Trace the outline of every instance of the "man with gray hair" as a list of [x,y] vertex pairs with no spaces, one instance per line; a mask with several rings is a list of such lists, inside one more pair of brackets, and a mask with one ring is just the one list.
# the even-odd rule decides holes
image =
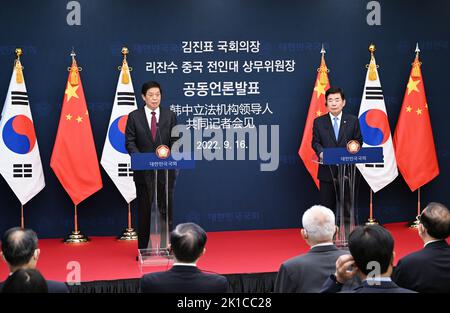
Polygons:
[[301,235],[306,242],[311,248],[309,252],[292,258],[281,264],[275,283],[274,292],[283,293],[310,293],[319,292],[324,282],[328,277],[330,272],[334,271],[337,258],[349,252],[340,250],[333,244],[333,237],[337,230],[334,213],[329,209],[320,205],[314,205],[303,214],[302,221],[303,228],[301,231]]

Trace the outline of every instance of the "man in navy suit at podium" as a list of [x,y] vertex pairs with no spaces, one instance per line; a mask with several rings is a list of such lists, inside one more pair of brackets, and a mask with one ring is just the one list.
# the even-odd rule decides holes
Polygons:
[[[341,88],[334,87],[330,87],[325,94],[326,103],[329,113],[321,116],[315,119],[313,125],[313,131],[312,146],[318,157],[321,162],[323,159],[323,152],[324,148],[346,147],[349,140],[355,140],[359,142],[361,147],[363,142],[358,119],[356,116],[348,114],[342,112],[346,102],[344,92]],[[333,210],[336,208],[336,200],[335,187],[332,179],[337,177],[337,167],[320,164],[318,171],[318,178],[320,182],[320,204]]]
[[[160,85],[157,82],[151,81],[143,84],[141,92],[142,98],[145,102],[145,106],[130,113],[128,117],[125,134],[126,140],[126,148],[129,153],[146,153],[155,152],[159,145],[165,145],[170,148],[178,138],[172,137],[171,134],[172,129],[177,123],[176,115],[167,108],[160,107],[162,92]],[[149,244],[151,213],[151,208],[154,198],[154,171],[150,170],[146,171],[134,171],[134,180],[136,187],[138,207],[138,249],[147,249]],[[175,182],[176,174],[175,170],[169,170],[168,195],[168,208],[166,208],[165,201],[165,176],[164,171],[158,169],[158,206],[164,220],[168,213],[169,231],[172,229],[172,214],[173,192]]]

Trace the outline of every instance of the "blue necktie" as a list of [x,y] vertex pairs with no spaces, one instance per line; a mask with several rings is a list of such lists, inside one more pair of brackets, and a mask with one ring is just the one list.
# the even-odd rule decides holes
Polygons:
[[333,127],[336,140],[338,140],[339,131],[338,118],[336,117],[332,118],[334,119]]

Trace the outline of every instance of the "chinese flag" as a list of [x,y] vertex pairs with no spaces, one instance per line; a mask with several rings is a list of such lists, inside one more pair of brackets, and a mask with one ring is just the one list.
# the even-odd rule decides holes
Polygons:
[[97,191],[102,188],[102,183],[96,151],[95,147],[85,98],[80,78],[79,71],[75,60],[73,57],[72,65],[69,72],[69,76],[65,92],[60,119],[50,165],[64,188],[69,195],[75,205],[77,205],[82,201]]
[[398,167],[406,182],[412,191],[414,191],[429,182],[439,174],[439,170],[429,113],[429,108],[426,99],[425,91],[421,69],[421,63],[417,54],[413,64],[403,102],[394,135],[394,144]]
[[324,55],[322,52],[322,57],[315,84],[309,108],[301,144],[298,152],[305,166],[312,177],[318,189],[320,189],[319,182],[317,178],[318,170],[318,163],[313,161],[318,159],[316,154],[312,147],[312,141],[313,123],[315,118],[328,113],[328,111],[325,105],[325,93],[330,87],[328,76],[328,70],[325,62]]

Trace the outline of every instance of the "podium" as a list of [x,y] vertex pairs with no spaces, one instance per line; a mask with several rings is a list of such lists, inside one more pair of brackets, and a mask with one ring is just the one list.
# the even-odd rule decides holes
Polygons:
[[[167,149],[166,153],[158,153],[158,148],[156,153],[135,153],[131,154],[131,169],[134,171],[142,170],[147,171],[153,171],[153,198],[151,202],[151,213],[149,246],[145,249],[139,249],[138,254],[139,263],[141,267],[141,272],[143,266],[161,266],[171,264],[173,257],[168,249],[169,241],[169,170],[190,169],[194,168],[194,162],[189,156],[180,154],[172,156],[168,147],[162,146]],[[163,191],[158,187],[158,175],[164,175],[164,184]]]
[[[325,148],[323,151],[323,159],[322,164],[329,166],[333,180],[336,198],[336,207],[335,209],[336,223],[339,228],[334,240],[337,247],[346,247],[348,244],[348,236],[355,227],[358,220],[358,213],[355,208],[356,198],[356,164],[383,163],[383,151],[382,147],[368,147],[362,148],[357,152],[351,153],[345,148]],[[333,168],[337,166],[337,171]]]

